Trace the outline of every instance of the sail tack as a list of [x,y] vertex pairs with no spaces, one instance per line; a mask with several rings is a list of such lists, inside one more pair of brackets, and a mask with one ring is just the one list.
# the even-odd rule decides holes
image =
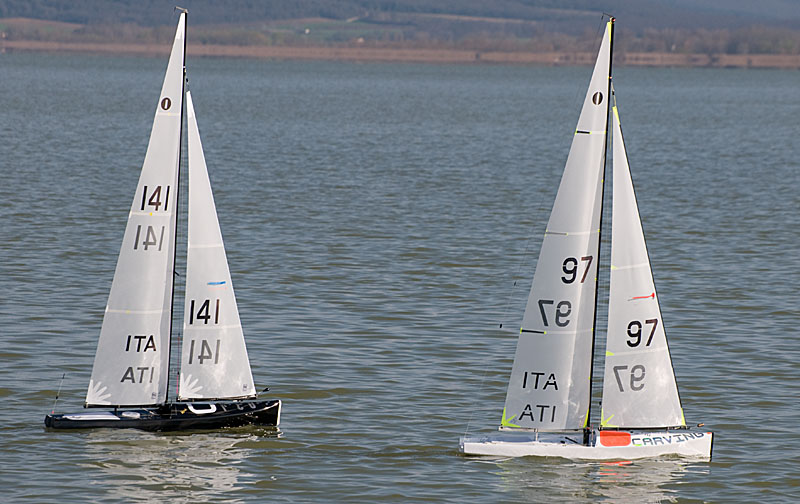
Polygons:
[[547,430],[580,429],[587,425],[590,402],[590,382],[599,238],[611,63],[611,39],[613,24],[609,21],[605,32],[544,238],[524,316],[508,389],[501,426]]
[[189,186],[188,193],[189,221],[185,303],[180,377],[178,400],[252,397],[256,395],[232,283],[193,106],[191,94],[186,92],[188,135]]
[[613,110],[613,190],[611,264],[607,339],[601,420],[601,426],[629,428],[644,427],[668,427],[685,425],[654,282],[631,177],[616,105]]
[[174,257],[183,80],[185,25],[185,14],[181,14],[156,111],[147,151],[129,215],[105,313],[86,400],[88,406],[107,405],[133,406],[158,404],[166,401]]

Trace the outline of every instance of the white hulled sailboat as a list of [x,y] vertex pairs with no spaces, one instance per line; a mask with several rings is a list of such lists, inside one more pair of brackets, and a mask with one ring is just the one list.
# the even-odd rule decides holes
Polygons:
[[[281,406],[280,400],[258,400],[253,380],[190,92],[185,89],[185,62],[186,10],[180,16],[142,170],[130,212],[105,313],[84,407],[114,408],[106,411],[46,415],[46,427],[57,429],[100,427],[123,427],[157,430],[203,429],[251,424],[278,426]],[[188,226],[186,279],[183,336],[177,399],[168,403],[169,368],[172,325],[181,142],[184,104],[188,128]]]
[[688,429],[682,411],[625,150],[616,103],[613,107],[613,186],[611,256],[606,354],[600,429],[590,428],[591,382],[597,302],[597,280],[609,107],[613,94],[611,66],[614,18],[607,25],[543,242],[523,319],[499,431],[486,436],[465,436],[460,439],[460,450],[467,455],[520,456],[530,455],[585,459],[626,459],[672,455],[710,460],[713,434]]

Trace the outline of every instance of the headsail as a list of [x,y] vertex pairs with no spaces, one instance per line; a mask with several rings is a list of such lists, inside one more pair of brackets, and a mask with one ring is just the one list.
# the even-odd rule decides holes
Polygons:
[[598,253],[611,65],[611,42],[613,22],[609,21],[607,25],[542,245],[524,317],[509,384],[501,426],[549,430],[578,429],[587,426],[590,402],[590,383]]
[[214,399],[251,397],[256,395],[235,297],[194,111],[191,94],[186,92],[188,133],[189,195],[188,199],[189,217],[185,308],[180,378],[178,398],[182,400],[193,399]]
[[175,238],[178,168],[179,160],[185,41],[185,14],[181,14],[155,116],[147,151],[128,220],[105,313],[86,400],[88,406],[107,405],[131,406],[159,404],[166,401]]
[[601,420],[601,426],[630,428],[643,427],[665,427],[685,425],[649,259],[632,182],[616,104],[613,108],[613,189],[611,263],[607,340]]

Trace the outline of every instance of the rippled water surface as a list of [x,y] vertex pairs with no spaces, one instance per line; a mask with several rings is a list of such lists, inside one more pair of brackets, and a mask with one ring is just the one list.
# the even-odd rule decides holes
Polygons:
[[488,460],[458,456],[458,435],[491,431],[498,424],[516,341],[515,327],[519,326],[540,240],[565,161],[590,68],[565,68],[272,62],[189,58],[189,75],[256,382],[285,402],[280,432],[253,428],[185,435],[100,430],[72,433],[45,432],[42,421],[66,372],[58,410],[81,408],[125,221],[146,147],[166,59],[81,55],[15,53],[0,55],[3,89],[0,99],[0,271],[1,437],[3,500],[52,502],[131,501],[557,502],[797,501],[800,497],[798,289],[800,282],[800,169],[797,137],[800,108],[800,72],[616,68],[615,81],[627,145],[687,422],[703,422],[716,433],[713,462],[645,461],[623,466],[538,459]]

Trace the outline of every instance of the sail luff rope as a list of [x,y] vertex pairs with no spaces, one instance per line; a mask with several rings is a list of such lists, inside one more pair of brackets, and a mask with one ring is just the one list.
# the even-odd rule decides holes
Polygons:
[[[176,6],[172,13],[179,9],[184,17],[182,74],[181,79],[181,112],[179,142],[179,153],[177,175],[177,185],[175,197],[175,226],[173,256],[172,267],[173,271],[172,280],[172,288],[170,304],[169,342],[167,350],[168,351],[166,381],[165,403],[169,403],[169,378],[171,374],[171,369],[173,337],[173,324],[175,316],[175,277],[177,273],[177,257],[180,208],[181,180],[180,174],[181,170],[181,162],[184,158],[183,153],[183,135],[184,131],[183,124],[185,117],[186,99],[185,101],[186,89],[186,51],[188,28],[188,10]],[[179,384],[179,380],[176,376],[176,384]]]
[[[603,238],[602,229],[604,220],[602,215],[609,209],[604,205],[605,193],[605,180],[607,172],[609,127],[610,99],[606,99],[606,122],[604,143],[600,203],[600,220],[598,228],[597,261],[597,274],[595,282],[595,300],[592,327],[591,352],[589,375],[589,399],[584,430],[584,444],[590,444],[591,415],[593,396],[593,388],[594,362],[598,352],[596,351],[598,306],[605,306],[599,304],[602,255],[603,249],[602,244]],[[597,33],[601,29],[605,16],[609,16],[609,34],[608,85],[605,93],[613,95],[612,69],[613,65],[613,35],[615,18],[603,11]],[[598,52],[604,41],[601,37]]]

